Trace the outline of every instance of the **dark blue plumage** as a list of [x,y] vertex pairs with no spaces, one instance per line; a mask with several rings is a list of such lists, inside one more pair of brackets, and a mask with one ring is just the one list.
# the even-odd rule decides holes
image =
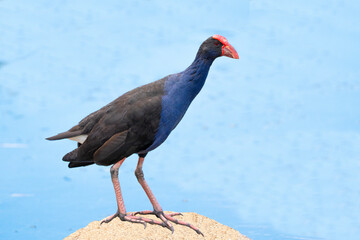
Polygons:
[[[194,61],[187,69],[179,73],[170,75],[164,78],[129,91],[102,108],[86,117],[69,130],[47,139],[54,140],[67,138],[78,142],[78,147],[64,156],[63,160],[68,162],[70,168],[94,164],[107,166],[112,164],[111,175],[116,195],[119,211],[102,222],[109,222],[117,216],[122,220],[144,224],[148,223],[160,225],[174,230],[169,221],[188,226],[200,234],[200,230],[189,224],[173,218],[177,214],[165,214],[145,181],[142,169],[144,159],[148,152],[153,150],[162,144],[181,120],[193,100],[202,89],[213,61],[218,57],[223,56],[238,58],[236,51],[223,36],[215,35],[208,39],[201,45]],[[152,220],[126,213],[118,180],[118,169],[126,158],[135,153],[139,155],[139,161],[135,173],[136,177],[148,196],[155,210],[139,212],[145,214],[154,214],[160,218],[162,222]]]
[[155,136],[154,143],[147,149],[144,152],[150,151],[154,149],[164,142],[169,135],[171,131],[175,128],[182,118],[193,100],[203,87],[211,65],[213,60],[204,59],[200,54],[195,60],[186,70],[180,73],[168,76],[165,81],[164,88],[164,94],[162,97],[162,107],[159,126],[158,130]]
[[238,57],[236,51],[228,44],[226,39],[220,36],[216,35],[206,40],[200,47],[192,64],[182,72],[170,75],[164,78],[154,82],[137,88],[123,95],[99,110],[89,115],[68,131],[49,138],[49,140],[54,140],[68,138],[79,142],[79,147],[64,156],[63,160],[69,162],[69,167],[85,166],[95,163],[99,165],[110,165],[115,163],[121,159],[135,153],[146,155],[149,151],[153,150],[163,143],[182,118],[191,103],[203,86],[207,77],[210,68],[214,60],[220,56]]

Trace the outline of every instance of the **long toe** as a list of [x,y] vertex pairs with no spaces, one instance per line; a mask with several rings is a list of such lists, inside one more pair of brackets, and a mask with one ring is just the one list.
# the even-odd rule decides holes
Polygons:
[[114,218],[119,217],[119,212],[117,211],[116,213],[108,217],[101,221],[100,225],[104,223],[108,223],[114,219]]
[[169,228],[167,224],[162,221],[146,218],[139,216],[135,216],[136,213],[130,213],[122,214],[118,212],[116,212],[116,213],[108,217],[102,221],[101,221],[100,225],[104,223],[108,223],[112,221],[114,218],[119,217],[120,220],[122,221],[126,221],[134,223],[139,223],[144,225],[144,229],[145,228],[147,223]]
[[164,217],[168,220],[176,224],[177,224],[181,225],[186,226],[194,230],[196,233],[201,235],[204,236],[202,232],[196,227],[191,224],[177,219],[172,216],[170,215],[172,214],[164,214]]
[[174,229],[170,222],[181,225],[186,226],[194,230],[196,233],[201,235],[204,236],[202,232],[197,228],[191,224],[180,220],[173,217],[176,216],[181,215],[182,217],[182,214],[178,212],[175,212],[167,214],[162,211],[156,211],[146,210],[144,211],[139,211],[134,213],[134,215],[138,215],[138,214],[142,215],[146,215],[153,214],[155,215],[162,220],[166,227],[173,232],[174,232]]
[[[150,210],[146,210],[142,211],[138,211],[132,214],[135,215],[139,215],[137,214],[144,215],[158,215],[160,212],[157,213],[157,212]],[[183,216],[183,214],[179,212],[174,212],[167,214],[171,216],[171,217],[181,215],[179,216]]]

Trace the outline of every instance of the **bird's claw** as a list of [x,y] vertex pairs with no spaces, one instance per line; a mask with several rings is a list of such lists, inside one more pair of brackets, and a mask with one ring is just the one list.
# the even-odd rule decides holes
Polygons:
[[[145,229],[147,225],[147,223],[158,225],[168,228],[173,234],[174,232],[174,228],[170,222],[181,225],[186,226],[192,229],[198,234],[204,236],[202,232],[197,228],[194,226],[190,224],[174,218],[174,216],[179,216],[179,215],[183,216],[183,214],[177,212],[166,214],[162,211],[151,211],[148,210],[144,211],[140,211],[132,213],[121,214],[118,210],[115,214],[108,217],[102,221],[101,221],[100,225],[104,223],[108,223],[114,219],[114,218],[118,217],[123,221],[127,221],[135,223],[139,223],[143,224]],[[159,221],[152,219],[145,218],[140,216],[135,216],[138,215],[150,215],[148,214],[152,214],[158,217],[161,221]]]
[[119,212],[117,211],[116,213],[108,217],[101,221],[100,225],[102,225],[104,223],[108,223],[114,219],[114,218],[119,217]]
[[[116,213],[112,215],[101,221],[100,225],[104,224],[102,223],[107,223],[111,222],[114,218],[118,217],[123,221],[128,221],[134,223],[139,223],[144,225],[144,229],[147,227],[146,223],[148,219],[147,219],[140,217],[134,216],[132,213],[128,214],[123,214],[118,211]],[[150,220],[149,222],[151,222]]]
[[[132,213],[134,216],[139,214],[142,215],[147,215],[152,214],[150,215],[155,215],[159,218],[160,218],[159,215],[161,214],[165,214],[161,211],[156,211],[146,210],[144,211],[139,211]],[[172,213],[166,214],[172,217],[175,216],[183,216],[183,214],[179,212],[174,212]]]
[[177,212],[166,214],[162,211],[158,211],[154,210],[154,211],[147,210],[145,211],[139,211],[134,213],[134,215],[140,214],[143,215],[153,214],[163,221],[162,222],[161,226],[168,228],[172,233],[174,233],[174,229],[172,225],[171,226],[170,221],[176,224],[186,226],[194,230],[196,233],[201,235],[204,236],[202,232],[199,229],[192,225],[183,221],[179,220],[173,217],[179,215],[183,216],[183,214]]
[[202,235],[204,238],[204,234],[198,229],[196,230],[195,230],[197,234]]

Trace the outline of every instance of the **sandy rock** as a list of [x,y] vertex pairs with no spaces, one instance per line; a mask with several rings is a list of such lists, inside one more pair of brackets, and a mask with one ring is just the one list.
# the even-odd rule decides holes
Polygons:
[[[161,239],[182,240],[193,240],[197,239],[202,240],[218,240],[222,239],[227,240],[250,240],[248,238],[231,228],[206,217],[195,213],[183,213],[183,216],[176,216],[175,218],[188,222],[199,228],[205,236],[198,235],[198,234],[190,228],[184,226],[173,224],[175,230],[173,235],[169,229],[160,226],[148,224],[145,230],[143,225],[124,222],[117,218],[113,220],[109,223],[100,225],[100,221],[91,222],[88,226],[78,230],[72,234],[65,238],[65,240],[99,240],[103,239],[110,240],[157,240]],[[148,215],[145,217],[156,219],[156,216]]]

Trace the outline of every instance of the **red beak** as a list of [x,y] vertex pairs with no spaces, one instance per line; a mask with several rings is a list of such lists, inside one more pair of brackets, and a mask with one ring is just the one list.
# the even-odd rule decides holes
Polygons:
[[236,51],[233,46],[228,43],[226,44],[228,45],[224,45],[222,48],[222,56],[225,56],[236,59],[239,59],[238,53]]
[[230,44],[229,43],[226,38],[220,35],[214,35],[213,38],[218,40],[223,44],[222,51],[222,56],[225,56],[236,59],[240,59],[239,58],[238,54],[232,45]]

